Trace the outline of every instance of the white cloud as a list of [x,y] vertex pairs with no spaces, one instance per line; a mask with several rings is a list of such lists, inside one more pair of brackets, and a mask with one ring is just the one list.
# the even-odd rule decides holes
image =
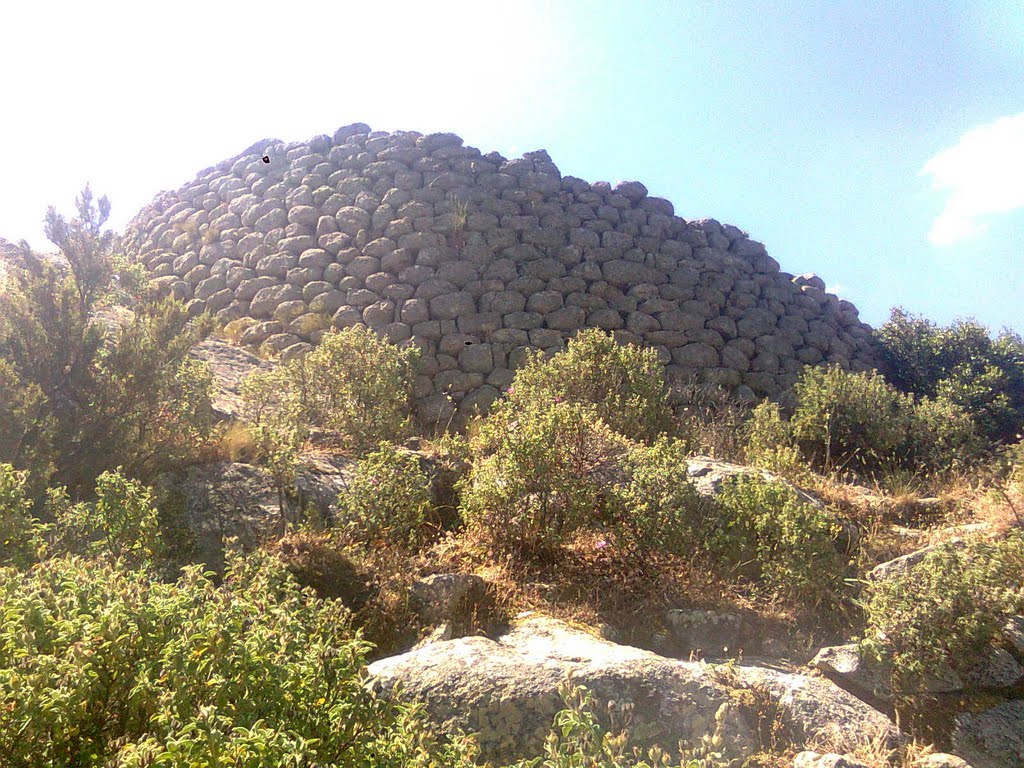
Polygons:
[[833,294],[838,296],[844,294],[848,288],[843,284],[837,282],[836,284],[828,286],[828,291]]
[[948,197],[944,209],[934,221],[928,239],[938,246],[950,246],[986,230],[985,217],[1024,208],[1024,119],[1023,113],[973,128],[962,136],[958,144],[935,155],[924,166],[920,174],[931,175],[933,189],[948,191]]

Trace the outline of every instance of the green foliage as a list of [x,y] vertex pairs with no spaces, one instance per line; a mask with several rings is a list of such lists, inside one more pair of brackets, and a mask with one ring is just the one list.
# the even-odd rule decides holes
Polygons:
[[348,611],[337,601],[319,600],[298,589],[279,561],[264,554],[233,561],[222,586],[216,587],[194,567],[175,583],[151,582],[143,572],[120,570],[107,562],[58,557],[23,573],[0,568],[0,701],[0,753],[9,768],[39,766],[256,766],[317,765],[440,768],[472,765],[473,746],[461,738],[441,744],[434,740],[416,711],[396,706],[376,697],[365,683],[364,658],[368,646],[350,631]]
[[103,226],[109,217],[111,206],[106,196],[100,197],[97,208],[92,205],[93,195],[87,185],[75,202],[78,216],[69,222],[53,206],[49,207],[45,219],[44,231],[48,239],[59,248],[66,259],[74,278],[72,282],[78,297],[82,313],[86,314],[97,299],[109,290],[111,278],[114,274],[114,264],[110,254],[114,233],[109,230],[104,231]]
[[630,734],[624,729],[614,733],[601,725],[594,713],[594,696],[585,687],[573,685],[566,680],[558,689],[566,707],[555,715],[551,732],[546,740],[544,756],[519,761],[509,768],[723,768],[731,764],[719,747],[721,740],[719,736],[708,736],[700,746],[693,750],[686,750],[687,756],[682,763],[673,761],[663,749],[656,747],[643,754],[639,748],[630,745]]
[[912,690],[923,674],[943,664],[949,664],[955,669],[972,660],[991,643],[1007,615],[1024,611],[1024,536],[1018,530],[1000,542],[975,542],[960,551],[948,543],[932,551],[905,573],[869,583],[864,603],[867,619],[867,638],[862,644],[865,652],[892,663],[892,686],[896,692]]
[[844,565],[833,544],[837,533],[837,525],[824,510],[820,510],[800,498],[794,490],[782,484],[769,482],[758,476],[741,475],[724,482],[717,500],[719,516],[708,542],[709,550],[735,573],[751,578],[766,592],[808,609],[832,601],[841,586]]
[[782,471],[799,470],[801,459],[820,471],[849,470],[868,476],[904,468],[927,472],[941,472],[977,459],[980,453],[980,444],[973,424],[966,412],[947,400],[923,398],[917,403],[913,396],[901,393],[875,372],[851,373],[835,366],[804,369],[793,389],[796,405],[791,418],[784,420],[777,405],[763,404],[755,409],[747,426],[749,458]]
[[31,502],[25,498],[26,477],[24,472],[15,471],[10,464],[0,464],[0,566],[13,566],[17,568],[26,568],[37,560],[43,548],[42,536],[43,528],[33,516]]
[[97,302],[109,292],[114,261],[110,233],[100,231],[110,207],[103,198],[96,212],[87,189],[78,202],[80,217],[69,223],[51,209],[47,217],[47,233],[61,249],[61,259],[36,256],[26,245],[6,269],[8,279],[0,293],[0,383],[7,385],[1,398],[15,417],[0,426],[0,460],[31,471],[34,498],[50,483],[66,486],[75,497],[87,491],[99,474],[121,464],[131,474],[147,475],[159,463],[164,467],[191,454],[208,434],[211,421],[208,374],[186,355],[191,346],[209,330],[209,322],[190,320],[181,305],[170,301],[140,305],[133,317],[111,332],[91,316]]
[[525,405],[515,414],[505,407],[484,421],[477,439],[476,456],[471,474],[460,484],[463,516],[469,527],[481,530],[497,551],[526,555],[548,552],[560,545],[574,531],[602,520],[602,496],[614,481],[617,458],[625,452],[628,441],[612,432],[597,416],[593,406],[549,400]]
[[362,451],[372,450],[382,441],[398,441],[412,433],[408,415],[418,353],[415,348],[398,348],[362,325],[339,331],[327,333],[315,350],[304,356],[281,364],[274,371],[253,373],[243,385],[243,397],[246,402],[246,417],[258,425],[266,425],[282,435],[292,434],[301,441],[310,427],[318,427],[337,432],[346,446]]
[[541,401],[564,401],[593,406],[595,413],[613,430],[632,439],[649,440],[666,430],[670,422],[671,413],[668,404],[663,368],[654,349],[618,344],[612,335],[598,329],[584,329],[570,340],[567,349],[546,360],[541,352],[535,351],[517,371],[513,382],[500,406],[514,412]]
[[339,497],[339,516],[342,524],[360,540],[370,544],[385,538],[390,545],[415,547],[423,543],[426,517],[431,507],[430,480],[420,466],[417,456],[405,450],[384,444],[358,462],[354,475]]
[[48,501],[55,523],[58,540],[55,550],[71,553],[106,556],[119,560],[128,567],[152,567],[163,553],[157,510],[150,489],[118,472],[105,472],[96,480],[95,501],[73,504],[62,490],[51,490]]
[[1024,338],[1008,330],[993,339],[987,328],[972,320],[959,320],[946,327],[939,327],[927,319],[907,313],[901,308],[894,308],[887,323],[877,330],[875,334],[888,378],[902,391],[933,398],[941,397],[965,409],[988,439],[995,441],[1010,441],[1024,430]]
[[614,532],[625,538],[628,543],[642,551],[664,552],[683,555],[697,551],[704,545],[701,537],[704,521],[709,512],[709,504],[698,495],[689,478],[685,446],[681,441],[661,437],[651,445],[633,444],[621,459],[619,467],[623,479],[615,483],[609,495],[609,501],[616,513],[610,521]]
[[809,468],[793,439],[788,422],[783,417],[779,404],[766,400],[756,406],[744,428],[746,442],[744,455],[748,462],[776,472],[783,476],[795,480],[808,472]]

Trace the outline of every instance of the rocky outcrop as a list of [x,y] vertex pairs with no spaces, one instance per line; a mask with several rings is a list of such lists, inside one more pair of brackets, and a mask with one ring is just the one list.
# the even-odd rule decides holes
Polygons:
[[299,459],[297,487],[306,491],[301,495],[295,488],[288,488],[282,501],[270,472],[260,467],[239,462],[222,461],[204,465],[193,465],[184,470],[163,476],[157,485],[165,528],[169,533],[174,559],[182,563],[202,563],[219,574],[224,570],[224,540],[235,539],[242,549],[251,549],[275,536],[283,535],[287,523],[306,518],[314,512],[324,519],[330,519],[336,506],[338,485],[350,470],[352,462],[346,458],[304,455]]
[[210,338],[203,341],[194,347],[190,353],[193,357],[202,361],[208,366],[213,380],[213,388],[211,401],[215,415],[222,419],[240,418],[242,410],[241,385],[246,376],[256,371],[269,369],[273,364],[263,360],[249,352],[225,341]]
[[598,704],[595,712],[608,728],[616,725],[615,718],[630,712],[630,730],[637,743],[672,748],[681,740],[697,744],[703,735],[717,732],[739,757],[751,754],[756,749],[756,714],[743,710],[744,694],[760,691],[759,701],[767,701],[790,730],[803,738],[838,734],[852,743],[863,733],[879,731],[895,740],[898,732],[886,718],[825,680],[740,665],[721,672],[707,665],[667,659],[650,652],[609,642],[550,618],[534,615],[521,618],[510,631],[496,639],[469,637],[426,645],[410,652],[375,662],[368,668],[371,676],[386,693],[399,689],[402,696],[423,702],[430,717],[442,727],[459,727],[478,733],[484,758],[502,762],[540,752],[554,715],[562,706],[557,687],[570,673],[573,681],[593,691]]
[[557,350],[579,328],[598,327],[614,332],[619,339],[655,347],[673,379],[699,378],[748,399],[784,391],[804,364],[833,363],[859,369],[873,364],[869,328],[858,320],[856,307],[827,293],[819,277],[784,274],[762,246],[735,227],[709,219],[688,221],[675,215],[673,205],[634,181],[614,186],[563,176],[544,150],[511,160],[467,146],[454,134],[383,133],[357,123],[298,144],[267,140],[208,170],[177,191],[164,193],[135,217],[121,240],[123,249],[148,267],[158,290],[190,302],[191,312],[209,311],[226,321],[243,319],[241,341],[286,356],[318,340],[326,328],[366,324],[396,342],[415,345],[423,351],[423,374],[416,387],[421,414],[442,416],[449,395],[466,411],[486,407],[508,383],[527,349]]

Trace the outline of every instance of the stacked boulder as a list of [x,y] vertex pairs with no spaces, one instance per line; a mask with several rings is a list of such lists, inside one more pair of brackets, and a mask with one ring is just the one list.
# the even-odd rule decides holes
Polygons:
[[640,182],[592,183],[562,175],[544,150],[513,160],[467,147],[457,135],[374,132],[361,123],[300,143],[258,142],[236,157],[204,171],[179,191],[162,193],[132,221],[122,239],[122,249],[148,267],[158,288],[241,328],[240,342],[287,357],[310,347],[329,329],[365,324],[398,343],[416,344],[422,351],[422,374],[415,385],[421,418],[442,417],[450,402],[485,409],[508,383],[529,348],[556,351],[581,327],[612,330],[619,339],[656,348],[671,379],[698,378],[748,400],[782,393],[806,364],[833,363],[859,370],[873,365],[869,331],[852,304],[828,293],[819,277],[784,274],[762,246],[737,228],[711,220],[688,221],[676,216],[670,201],[650,196]]

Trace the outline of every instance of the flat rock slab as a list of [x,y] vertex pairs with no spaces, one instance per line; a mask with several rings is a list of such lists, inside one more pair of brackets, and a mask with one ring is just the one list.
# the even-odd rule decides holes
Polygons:
[[881,730],[895,738],[897,731],[888,719],[827,680],[747,666],[731,666],[725,675],[708,665],[668,659],[648,651],[613,643],[548,617],[533,615],[521,619],[509,632],[497,638],[469,637],[429,644],[407,653],[375,662],[369,669],[370,675],[386,693],[399,685],[403,697],[423,702],[431,719],[442,728],[458,727],[478,734],[484,758],[501,763],[541,753],[555,713],[563,707],[557,687],[567,677],[593,691],[597,703],[595,714],[607,725],[615,725],[615,716],[627,705],[632,708],[630,732],[640,746],[658,744],[672,752],[680,741],[697,742],[703,735],[717,732],[740,758],[754,752],[756,727],[737,707],[738,690],[757,686],[772,693],[786,718],[809,736],[845,730],[853,740],[867,731]]

